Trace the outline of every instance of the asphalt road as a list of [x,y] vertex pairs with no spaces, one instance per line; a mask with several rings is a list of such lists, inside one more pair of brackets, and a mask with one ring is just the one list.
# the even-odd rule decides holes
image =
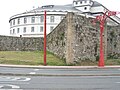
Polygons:
[[120,68],[109,68],[97,69],[99,68],[92,69],[88,68],[90,69],[48,69],[34,68],[18,68],[4,67],[0,67],[0,74],[14,74],[29,75],[39,75],[37,76],[43,75],[47,75],[45,76],[50,75],[61,75],[65,76],[63,75],[70,76],[70,75],[73,76],[71,75],[76,76],[83,76],[81,75],[85,76],[83,75],[87,76],[91,75],[94,76],[94,75],[96,76],[103,75],[101,76],[108,75],[108,76],[113,75],[120,76]]
[[28,77],[27,75],[27,77],[19,76],[0,76],[0,90],[120,90],[120,76],[32,76]]
[[93,69],[50,69],[32,68],[18,68],[4,67],[0,67],[0,90],[120,90],[120,68],[109,68],[97,69],[99,68]]

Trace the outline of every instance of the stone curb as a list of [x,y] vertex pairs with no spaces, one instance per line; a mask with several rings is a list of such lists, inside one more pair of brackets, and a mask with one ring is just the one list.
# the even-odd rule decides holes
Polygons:
[[10,65],[4,64],[0,64],[0,67],[5,67],[18,68],[35,68],[48,69],[103,69],[116,68],[120,68],[120,66],[106,66],[102,67],[94,66],[39,66],[25,65]]
[[[107,69],[116,68],[120,68],[120,66],[107,66],[103,67],[93,66],[38,66],[24,65],[12,65],[0,64],[0,67],[4,67],[15,68],[32,68],[47,69]],[[8,76],[6,75],[15,76],[120,76],[120,74],[99,74],[101,75],[95,74],[88,74],[90,75],[86,74],[85,75],[81,74],[23,74],[17,73],[19,74],[9,73],[0,73],[0,75],[4,75]]]
[[98,74],[100,75],[96,74],[20,74],[6,73],[0,73],[0,76],[120,76],[120,74]]

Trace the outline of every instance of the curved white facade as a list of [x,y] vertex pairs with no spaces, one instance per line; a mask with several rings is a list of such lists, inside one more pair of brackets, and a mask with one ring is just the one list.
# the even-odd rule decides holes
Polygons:
[[[107,9],[102,5],[99,3],[95,1],[89,0],[73,0],[73,3],[71,4],[66,5],[62,6],[58,5],[49,5],[40,7],[27,12],[26,12],[12,16],[9,21],[10,25],[10,35],[12,36],[33,37],[43,37],[44,35],[44,12],[46,9],[47,15],[47,34],[51,32],[60,22],[65,16],[67,13],[68,12],[73,12],[78,13],[84,15],[85,13],[85,16],[88,15],[88,17],[94,17],[94,16],[103,14]],[[111,25],[118,25],[120,23],[120,19],[116,16],[112,16],[114,17],[109,17],[107,20],[110,26]]]
[[62,6],[46,5],[48,6],[43,6],[39,8],[32,10],[31,11],[20,14],[18,14],[14,16],[11,17],[9,21],[10,23],[10,35],[14,36],[31,37],[43,37],[44,35],[44,12],[46,9],[47,15],[47,34],[51,32],[60,22],[65,16],[67,13],[68,12],[76,12],[80,11],[76,9],[71,7],[72,6]]

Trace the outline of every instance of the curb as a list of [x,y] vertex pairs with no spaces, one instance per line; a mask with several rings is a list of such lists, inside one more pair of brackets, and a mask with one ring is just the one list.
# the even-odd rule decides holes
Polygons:
[[120,68],[120,66],[106,66],[102,67],[94,66],[39,66],[25,65],[10,65],[4,64],[0,64],[0,67],[4,67],[17,68],[34,68],[47,69],[107,69],[116,68]]
[[100,75],[96,74],[20,74],[6,73],[0,73],[0,76],[57,76],[55,77],[60,76],[120,76],[120,74],[98,74]]
[[[24,65],[10,65],[0,64],[0,67],[17,68],[31,68],[46,69],[94,69],[92,70],[97,69],[116,69],[116,68],[120,69],[120,66],[107,66],[103,67],[93,66],[38,66]],[[0,76],[5,76],[3,75],[8,76],[8,75],[11,76],[120,76],[119,72],[118,74],[41,74],[43,73],[39,74],[25,74],[17,73],[19,74],[9,73],[0,73]]]

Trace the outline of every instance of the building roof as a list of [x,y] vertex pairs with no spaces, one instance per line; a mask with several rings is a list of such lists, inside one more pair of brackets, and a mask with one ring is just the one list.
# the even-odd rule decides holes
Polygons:
[[81,12],[81,13],[83,12],[73,7],[72,8],[72,4],[67,4],[69,5],[47,5],[40,7],[39,7],[28,12],[28,13],[33,12],[42,12],[46,10],[46,11],[55,12]]
[[[86,0],[73,0],[73,2],[76,1],[88,1]],[[93,0],[89,0],[91,1]]]
[[44,12],[46,10],[48,12],[57,12],[55,13],[59,12],[63,13],[70,12],[77,12],[81,13],[83,12],[79,10],[72,6],[72,4],[68,4],[66,5],[47,5],[40,7],[37,8],[32,10],[28,11],[18,14],[15,15],[11,17],[9,21],[14,18],[19,17],[26,15],[33,15],[35,13],[36,14],[37,13]]
[[96,1],[93,1],[93,3],[92,7],[103,6],[103,5]]

